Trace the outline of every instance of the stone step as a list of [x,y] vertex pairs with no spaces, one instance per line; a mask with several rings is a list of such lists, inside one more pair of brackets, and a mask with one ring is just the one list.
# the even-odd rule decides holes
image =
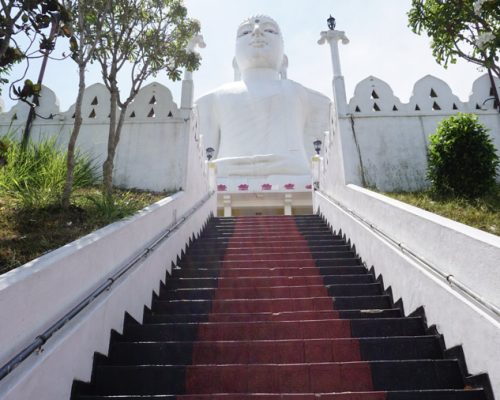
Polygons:
[[122,395],[183,394],[187,392],[195,394],[229,393],[319,393],[365,391],[454,389],[464,389],[464,383],[457,360],[411,360],[407,361],[382,361],[339,363],[282,364],[172,366],[168,365],[140,366],[95,366],[94,394],[103,395],[112,394]]
[[262,299],[308,297],[339,296],[381,295],[383,291],[380,283],[370,283],[366,284],[353,284],[325,285],[285,286],[263,287],[229,288],[186,288],[172,289],[160,291],[160,297],[164,300],[197,299]]
[[194,342],[177,341],[145,342],[114,342],[110,347],[108,358],[105,362],[106,365],[155,365],[162,364],[179,365],[202,364],[283,364],[388,360],[442,359],[443,355],[439,336],[416,336],[414,337],[396,337],[348,339],[318,339],[265,341],[261,340],[249,341],[216,341]]
[[[403,391],[353,392],[349,393],[324,393],[292,394],[288,393],[280,394],[237,394],[237,400],[486,400],[485,392],[481,389],[476,389],[468,388],[466,389],[417,390]],[[144,396],[140,395],[136,396],[132,395],[123,397],[82,395],[76,397],[75,400],[176,400],[236,400],[234,394],[209,394],[207,395],[166,395]]]
[[336,318],[346,319],[369,318],[397,318],[403,316],[400,309],[394,308],[392,309],[377,309],[355,310],[345,310],[303,311],[282,312],[274,313],[270,312],[256,313],[240,313],[232,314],[228,313],[222,314],[169,314],[155,313],[149,310],[144,314],[143,323],[172,323],[195,322],[248,322],[271,321],[287,321],[316,320]]
[[225,340],[273,340],[296,339],[342,338],[355,337],[377,337],[425,335],[425,327],[421,318],[414,317],[412,318],[380,318],[354,319],[350,320],[344,319],[256,322],[217,322],[195,323],[165,323],[137,325],[138,324],[125,325],[120,341],[167,341],[171,340],[180,341],[206,340],[210,341]]
[[374,276],[370,274],[359,274],[357,275],[327,275],[323,276],[319,275],[294,277],[276,277],[254,278],[240,278],[236,277],[232,278],[173,278],[171,277],[167,278],[166,283],[160,287],[160,297],[163,290],[185,288],[240,288],[263,287],[286,286],[295,286],[323,284],[328,285],[374,283]]
[[208,277],[236,278],[241,277],[249,278],[258,277],[262,278],[267,277],[296,277],[316,275],[351,275],[368,274],[367,270],[363,265],[347,265],[312,267],[274,267],[242,268],[232,268],[224,269],[200,267],[196,268],[174,268],[172,271],[173,278]]

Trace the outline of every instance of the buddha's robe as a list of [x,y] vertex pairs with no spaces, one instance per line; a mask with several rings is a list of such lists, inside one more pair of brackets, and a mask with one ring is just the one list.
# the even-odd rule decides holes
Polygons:
[[262,81],[237,81],[223,86],[197,100],[195,107],[199,120],[199,132],[203,137],[204,147],[213,147],[216,151],[215,159],[219,176],[301,175],[310,174],[309,157],[313,152],[312,142],[317,138],[321,138],[328,125],[330,100],[324,95],[306,88],[293,81],[287,80],[264,80]]

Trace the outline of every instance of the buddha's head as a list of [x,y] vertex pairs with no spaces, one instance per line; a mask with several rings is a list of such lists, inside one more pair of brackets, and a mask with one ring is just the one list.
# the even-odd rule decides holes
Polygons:
[[278,23],[268,16],[258,15],[249,18],[242,22],[238,28],[236,42],[235,61],[239,70],[243,71],[254,68],[269,68],[281,72],[285,58],[284,53],[284,44],[282,35]]

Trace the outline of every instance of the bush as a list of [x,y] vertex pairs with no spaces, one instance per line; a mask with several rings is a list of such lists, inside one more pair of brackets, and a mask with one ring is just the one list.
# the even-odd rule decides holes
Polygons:
[[[24,207],[42,207],[59,202],[64,186],[66,170],[66,151],[57,145],[55,138],[46,139],[39,142],[30,142],[23,153],[20,143],[8,136],[2,136],[0,140],[3,144],[4,166],[0,168],[0,195],[10,196]],[[81,187],[97,184],[98,180],[98,168],[91,158],[82,154],[77,154],[76,159],[74,183],[74,189]]]
[[487,193],[495,187],[495,181],[499,160],[493,144],[486,128],[478,122],[477,116],[470,114],[460,114],[444,120],[440,123],[435,134],[431,135],[428,156],[428,163],[427,176],[431,183],[431,189],[442,195],[455,195],[460,197],[471,198],[477,197]]

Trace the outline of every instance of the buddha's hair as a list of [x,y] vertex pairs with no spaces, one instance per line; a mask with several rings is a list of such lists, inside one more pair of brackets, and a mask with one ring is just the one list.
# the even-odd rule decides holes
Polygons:
[[280,27],[278,23],[274,19],[267,15],[262,14],[258,14],[249,17],[243,20],[239,25],[240,26],[244,24],[245,23],[252,21],[256,19],[262,19],[264,18],[269,20],[273,22],[277,27],[280,34],[280,36],[282,36],[282,32]]

